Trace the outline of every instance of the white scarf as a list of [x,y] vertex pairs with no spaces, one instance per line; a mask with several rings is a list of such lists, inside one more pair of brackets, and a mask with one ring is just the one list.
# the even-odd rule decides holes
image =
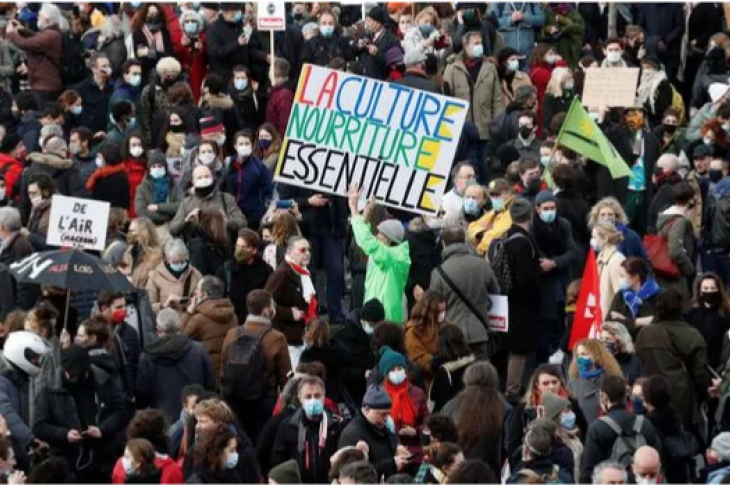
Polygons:
[[302,295],[305,301],[309,304],[312,298],[316,293],[316,291],[311,277],[311,273],[305,268],[293,261],[289,256],[285,256],[286,261],[294,271],[296,273],[300,276],[302,284]]
[[641,77],[641,81],[637,92],[638,100],[643,106],[648,101],[650,105],[652,112],[655,112],[655,99],[657,94],[657,90],[661,82],[668,79],[663,71],[656,71],[652,73],[645,70]]

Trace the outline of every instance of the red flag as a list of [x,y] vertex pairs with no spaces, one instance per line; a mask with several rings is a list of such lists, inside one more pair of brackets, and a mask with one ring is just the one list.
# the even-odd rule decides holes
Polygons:
[[602,312],[600,304],[600,278],[598,272],[598,267],[594,250],[590,249],[585,267],[580,291],[577,303],[569,344],[569,349],[572,350],[576,343],[586,338],[598,336],[602,323]]

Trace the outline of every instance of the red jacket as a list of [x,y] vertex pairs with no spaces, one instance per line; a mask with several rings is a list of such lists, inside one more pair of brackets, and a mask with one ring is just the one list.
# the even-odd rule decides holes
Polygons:
[[[161,472],[161,484],[181,484],[185,482],[181,468],[169,457],[157,455],[154,464]],[[122,484],[126,482],[127,477],[122,464],[122,460],[120,457],[113,468],[112,481],[115,484]]]
[[567,67],[567,63],[562,59],[552,66],[544,61],[530,68],[529,77],[535,87],[537,93],[538,103],[537,107],[538,125],[538,131],[537,136],[542,137],[543,115],[543,102],[546,92],[547,86],[551,78],[553,69],[556,67]]
[[130,203],[129,214],[130,218],[135,218],[135,197],[137,189],[144,179],[147,169],[145,165],[136,160],[130,159],[123,162],[126,174],[129,180],[130,192]]
[[285,135],[293,103],[294,93],[285,85],[280,85],[270,87],[270,97],[267,108],[266,121],[274,125],[283,139]]
[[6,195],[7,199],[11,199],[18,194],[15,193],[14,188],[15,184],[19,182],[20,177],[23,171],[23,164],[8,154],[0,153],[0,175],[4,176],[6,184]]
[[192,49],[193,45],[182,46],[182,37],[177,41],[173,41],[175,56],[180,62],[184,66],[188,69],[188,82],[192,91],[196,105],[199,100],[201,92],[201,86],[206,74],[207,58],[207,51],[206,36],[204,32],[201,32],[198,39],[202,46],[202,50]]

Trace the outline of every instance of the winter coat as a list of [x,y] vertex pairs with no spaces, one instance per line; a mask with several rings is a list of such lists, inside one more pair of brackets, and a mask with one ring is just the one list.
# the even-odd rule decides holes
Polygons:
[[656,234],[659,215],[667,209],[672,206],[674,201],[672,193],[675,186],[683,181],[679,174],[674,173],[660,180],[656,190],[649,206],[648,232],[652,234]]
[[46,246],[46,237],[49,229],[51,206],[51,199],[45,199],[37,206],[32,207],[27,226],[27,229],[30,233],[28,237],[29,240],[36,250],[44,250]]
[[220,375],[222,364],[221,354],[224,340],[229,330],[237,326],[238,322],[231,303],[228,298],[205,300],[196,307],[193,314],[184,311],[181,316],[182,326],[182,334],[188,336],[197,341],[201,342],[212,362],[215,377]]
[[726,178],[717,183],[708,190],[707,202],[703,220],[702,237],[702,246],[703,250],[713,250],[713,252],[730,252],[730,231],[726,228],[730,227],[730,211],[724,210],[730,198],[730,179]]
[[[441,248],[438,239],[438,230],[432,228],[425,224],[422,219],[414,219],[410,224],[406,231],[406,235],[405,239],[409,245],[409,251],[411,262],[408,279],[405,290],[409,309],[412,309],[416,302],[413,296],[414,287],[419,286],[424,289],[430,286],[431,275],[435,267],[439,265],[441,261]],[[365,262],[365,271],[367,268],[367,259]]]
[[6,186],[6,198],[11,200],[17,196],[17,190],[20,185],[20,178],[24,168],[22,163],[14,158],[10,154],[0,153],[0,172],[5,180]]
[[58,94],[64,89],[61,73],[62,53],[62,33],[56,25],[42,29],[35,33],[29,29],[23,28],[16,32],[9,33],[5,36],[12,44],[24,51],[27,57],[28,78],[32,91],[46,92]]
[[302,295],[302,287],[301,276],[294,271],[288,263],[283,262],[270,276],[264,289],[270,292],[276,305],[276,315],[273,321],[274,327],[285,335],[288,345],[301,346],[305,323],[301,321],[294,320],[291,308],[295,307],[306,314],[308,308],[308,304]]
[[140,100],[141,109],[139,115],[141,128],[145,146],[150,147],[159,139],[161,125],[157,124],[158,115],[165,113],[171,108],[171,104],[168,99],[167,90],[155,83],[150,83],[142,89]]
[[162,263],[163,257],[159,251],[155,251],[148,254],[136,254],[140,249],[135,245],[130,245],[125,252],[123,259],[124,263],[131,269],[131,281],[134,286],[139,289],[146,288],[151,272]]
[[79,117],[79,125],[87,127],[94,133],[101,131],[106,132],[107,125],[109,121],[110,107],[110,103],[111,97],[114,91],[114,86],[111,79],[107,81],[103,88],[98,87],[92,76],[73,87],[83,100],[83,110]]
[[666,210],[659,216],[658,223],[659,234],[668,238],[669,256],[674,264],[679,268],[681,275],[678,279],[673,280],[657,275],[657,281],[664,290],[671,286],[678,290],[689,300],[690,294],[690,289],[696,270],[694,265],[695,257],[695,238],[693,226],[689,220],[679,208],[673,206]]
[[400,84],[424,91],[436,94],[441,94],[441,90],[437,82],[429,77],[423,70],[416,68],[408,68],[405,72],[402,78],[395,83]]
[[369,258],[366,274],[365,291],[365,302],[376,297],[384,306],[386,319],[396,322],[403,322],[403,296],[411,263],[409,252],[409,243],[403,242],[394,246],[387,246],[375,238],[369,225],[362,216],[352,216],[351,222],[354,236],[359,246]]
[[[595,467],[601,462],[610,458],[613,446],[618,436],[607,423],[598,420],[591,423],[586,437],[581,466],[581,474],[579,483],[591,483],[591,476]],[[633,428],[636,417],[626,409],[625,405],[621,404],[612,406],[606,415],[613,419],[622,430],[628,431]],[[661,449],[661,443],[652,424],[648,419],[644,419],[641,430],[641,434],[646,441],[647,445],[657,449]]]
[[159,408],[170,420],[176,419],[180,414],[182,407],[179,397],[184,387],[194,384],[199,385],[208,390],[214,389],[216,382],[210,358],[201,344],[181,335],[166,335],[146,347],[140,358],[138,366],[136,393],[138,406],[142,408],[149,407]]
[[[548,320],[562,324],[562,312],[558,307],[564,307],[565,296],[566,290],[571,281],[570,268],[581,259],[571,231],[570,222],[559,216],[554,222],[549,224],[539,220],[533,221],[532,234],[537,244],[537,249],[543,257],[553,260],[556,265],[554,269],[548,272],[541,272],[539,280],[541,296],[540,321]],[[541,236],[543,231],[562,241],[562,248],[554,247],[548,236],[544,242]],[[539,225],[540,231],[536,230]]]
[[623,236],[623,240],[619,246],[619,252],[627,258],[634,257],[639,257],[648,260],[647,254],[641,238],[635,231],[626,225],[617,224],[617,229],[619,229]]
[[699,422],[700,416],[699,406],[707,397],[707,390],[711,384],[711,377],[707,369],[707,345],[701,334],[687,323],[675,321],[665,322],[663,321],[644,327],[639,333],[635,343],[637,355],[643,363],[648,375],[661,374],[669,380],[672,398],[672,406],[682,417],[686,428],[690,429]]
[[223,211],[226,217],[228,231],[236,233],[247,225],[247,221],[232,196],[215,189],[209,196],[202,198],[195,194],[189,195],[183,200],[170,224],[170,232],[173,237],[181,237],[185,228],[193,224],[184,220],[192,210],[197,209],[203,210],[210,208],[217,208]]
[[502,91],[502,100],[505,111],[507,110],[508,106],[513,103],[518,89],[523,86],[532,86],[532,82],[527,74],[521,71],[517,71],[512,73],[501,75],[500,76]]
[[[261,347],[263,354],[263,377],[268,385],[269,397],[276,397],[279,389],[283,389],[288,380],[288,375],[292,368],[286,338],[283,333],[273,329],[261,339]],[[266,321],[260,317],[250,316],[245,321],[243,326],[229,330],[222,345],[222,360],[225,366],[231,346],[241,337],[245,335],[251,336],[260,335],[271,327],[271,323]]]
[[302,234],[308,238],[315,238],[319,236],[332,236],[344,239],[347,233],[349,212],[346,199],[324,194],[331,202],[324,207],[318,207],[310,206],[308,201],[311,196],[318,194],[318,192],[277,183],[277,190],[280,200],[292,199],[296,202],[302,215],[302,220],[299,224]]
[[550,93],[546,93],[542,106],[542,133],[546,135],[550,133],[557,138],[558,133],[551,133],[550,125],[555,116],[563,113],[567,113],[573,100],[573,96],[556,96]]
[[233,68],[239,64],[247,66],[250,65],[248,45],[241,46],[238,42],[238,38],[243,32],[243,26],[242,22],[227,22],[221,16],[206,29],[207,39],[207,53],[209,65],[209,71],[220,75],[225,79],[230,78]]
[[466,370],[472,363],[476,362],[476,357],[472,354],[453,361],[444,363],[439,366],[436,371],[428,394],[429,404],[432,413],[439,413],[446,404],[448,402],[457,396],[464,386],[463,380],[463,376]]
[[20,206],[21,214],[27,219],[30,212],[30,201],[27,194],[28,185],[33,182],[41,175],[47,175],[51,177],[55,184],[55,194],[78,197],[83,195],[83,188],[81,184],[78,170],[70,159],[65,159],[53,154],[35,153],[31,153],[28,157],[30,164],[25,170],[21,177],[21,190],[20,194],[21,200]]
[[473,123],[477,126],[482,140],[490,140],[489,122],[505,110],[502,102],[501,85],[495,66],[484,57],[476,82],[472,82],[470,75],[465,63],[465,54],[461,53],[449,62],[444,72],[444,81],[446,94],[469,102],[469,110],[466,120]]
[[96,170],[87,183],[87,189],[91,194],[93,199],[109,202],[112,208],[116,208],[129,209],[131,204],[130,195],[131,190],[128,178],[124,170],[124,165],[120,164],[112,166],[105,166]]
[[646,373],[639,358],[633,353],[620,352],[614,355],[621,368],[623,374],[630,386],[634,385],[637,379],[644,377],[646,377]]
[[707,344],[707,359],[710,366],[720,372],[722,371],[726,363],[723,357],[723,348],[726,337],[730,328],[730,319],[719,311],[718,308],[708,308],[701,303],[700,306],[693,307],[685,316],[685,321],[698,330],[704,338]]
[[505,339],[506,348],[511,352],[519,354],[528,354],[535,351],[537,327],[538,321],[535,317],[535,310],[540,308],[541,296],[541,289],[539,283],[540,272],[538,247],[532,235],[519,226],[514,225],[507,231],[506,238],[519,233],[519,236],[510,241],[505,243],[512,282],[512,288],[508,295],[508,299],[513,302],[520,302],[519,305],[509,305],[509,330]]
[[[613,179],[608,169],[599,165],[596,177],[596,196],[599,200],[608,196],[615,196],[620,203],[625,203],[630,177],[625,177],[618,179]],[[653,195],[653,188],[651,181],[655,165],[661,153],[660,143],[650,131],[644,129],[643,136],[643,153],[644,173],[646,184],[645,197],[647,206]],[[606,133],[607,137],[630,168],[637,162],[637,156],[633,154],[633,147],[636,135],[626,126],[622,124]]]
[[571,377],[568,381],[568,388],[570,395],[574,396],[586,421],[590,425],[598,418],[600,410],[600,377],[585,378],[579,375],[575,378]]
[[[545,22],[545,16],[542,10],[538,4],[525,2],[502,2],[490,4],[489,13],[496,21],[499,27],[499,31],[503,37],[505,46],[513,48],[519,52],[523,56],[529,57],[535,44],[536,34]],[[517,23],[512,20],[512,14],[518,11],[524,13],[524,19]]]
[[619,282],[621,266],[626,257],[617,250],[616,246],[604,246],[597,256],[597,261],[600,283],[600,302],[602,315],[610,315],[609,310],[614,297],[620,290]]
[[430,325],[422,325],[418,332],[411,320],[405,323],[405,339],[406,355],[409,361],[420,369],[424,382],[424,389],[429,389],[433,378],[433,367],[434,359],[439,350],[439,341],[438,337],[440,324]]
[[375,365],[376,360],[371,349],[370,336],[364,331],[360,322],[359,310],[348,317],[343,328],[333,336],[333,343],[347,352],[347,357],[340,367],[339,372],[342,382],[357,408],[359,408],[366,389],[365,382],[365,373]]
[[[92,462],[94,466],[102,470],[111,470],[122,442],[122,435],[126,422],[125,400],[121,392],[107,373],[97,367],[92,367],[86,384],[77,390],[78,395],[75,399],[62,380],[63,370],[59,369],[55,377],[53,385],[42,390],[36,399],[33,430],[37,438],[49,444],[52,453],[63,456],[72,464],[77,465]],[[102,434],[102,438],[96,439],[91,438],[76,444],[69,443],[67,435],[70,430],[75,429],[81,432],[86,430],[82,423],[98,427]],[[83,408],[79,407],[79,400],[93,398],[93,403],[87,403]],[[85,410],[94,409],[95,415],[79,415]],[[88,393],[83,390],[88,389]]]
[[553,44],[559,55],[567,62],[569,67],[573,69],[578,66],[578,62],[582,56],[583,38],[586,29],[584,20],[576,8],[571,8],[570,12],[566,15],[560,15],[560,21],[556,21],[556,16],[550,6],[544,9],[545,19],[543,30],[543,36],[550,37],[545,28],[552,26],[557,27],[560,34],[557,39]]
[[136,377],[137,367],[142,348],[141,346],[140,333],[128,323],[125,322],[112,327],[114,347],[113,348],[113,356],[122,379],[125,394],[128,399],[134,395],[136,384]]
[[400,43],[395,34],[385,27],[383,30],[371,44],[378,48],[374,56],[370,54],[367,48],[356,50],[355,54],[359,59],[364,68],[364,76],[380,80],[385,80],[388,76],[389,70],[385,58],[387,52],[394,47],[400,47]]
[[[504,236],[512,226],[512,219],[509,210],[514,198],[504,202],[504,208],[499,211],[492,210],[488,212],[481,218],[477,221],[469,225],[469,238],[470,242],[477,245],[477,251],[479,255],[487,255],[492,242]],[[482,233],[482,237],[481,241],[477,243],[475,236],[486,227],[489,228]]]
[[[444,249],[442,270],[462,292],[469,302],[480,311],[480,315],[485,318],[491,306],[490,294],[500,294],[499,285],[490,264],[484,259],[474,254],[466,244],[459,243],[450,245]],[[432,274],[430,288],[446,298],[447,306],[446,321],[452,322],[460,327],[466,338],[467,343],[471,345],[488,341],[490,337],[484,322],[477,317],[444,279],[437,268]]]
[[340,58],[348,62],[354,60],[355,56],[348,39],[335,32],[332,36],[326,37],[319,35],[304,42],[301,56],[302,64],[308,63],[323,67],[327,67],[334,58]]
[[149,273],[149,277],[147,281],[146,288],[154,312],[159,312],[170,296],[175,295],[182,298],[191,298],[202,276],[200,272],[189,264],[183,273],[179,278],[175,278],[170,272],[164,261]]
[[266,106],[269,98],[259,91],[254,92],[249,84],[246,89],[239,91],[232,87],[228,92],[234,103],[234,108],[242,130],[247,129],[254,132],[265,122]]
[[31,154],[40,150],[39,142],[40,132],[42,127],[39,121],[40,114],[33,110],[28,110],[21,114],[20,119],[15,128],[15,132],[22,140],[27,153]]
[[238,158],[231,159],[222,182],[225,191],[233,196],[242,212],[251,225],[258,226],[267,210],[268,204],[273,196],[272,174],[259,159],[251,156],[241,164]]
[[135,113],[139,113],[136,115],[140,117],[142,112],[141,107],[141,92],[142,90],[139,86],[135,87],[125,82],[123,78],[120,78],[117,82],[109,102],[109,110],[116,103],[123,100],[131,102],[135,107]]
[[58,337],[52,335],[47,341],[51,347],[51,351],[43,360],[41,364],[41,373],[30,380],[29,393],[29,400],[31,423],[35,416],[35,409],[37,396],[46,388],[53,385],[57,373],[61,367],[61,346]]
[[[620,322],[633,334],[639,330],[636,326],[636,319],[649,317],[653,317],[656,313],[656,308],[658,293],[643,300],[640,305],[636,316],[633,315],[631,310],[626,303],[624,296],[626,290],[619,290],[615,295],[612,301],[608,312],[603,319],[608,320],[613,320],[611,313],[616,312],[624,316],[624,319]],[[619,322],[619,319],[614,320]]]
[[25,461],[28,447],[36,437],[31,429],[32,423],[30,413],[29,388],[30,384],[28,376],[15,368],[0,354],[0,413],[3,417],[11,434],[13,447],[16,458]]
[[[298,409],[291,417],[282,423],[276,436],[271,453],[271,466],[274,467],[291,459],[296,460],[303,483],[325,483],[329,482],[330,460],[337,450],[337,425],[333,422],[331,414],[326,414],[327,423],[326,436],[320,437],[320,428],[321,420],[311,421],[307,418],[302,409]],[[303,440],[299,437],[304,433]]]
[[[168,29],[164,21],[165,15],[160,12],[160,17],[163,22],[162,28],[159,32],[162,38],[163,51],[155,51],[155,40],[151,45],[147,38],[142,31],[141,27],[132,33],[131,39],[133,51],[136,57],[141,63],[143,77],[142,82],[144,83],[156,75],[155,69],[158,61],[163,58],[174,56],[173,46]],[[140,57],[138,53],[140,48],[146,48],[150,51],[148,55],[144,57]],[[151,53],[155,53],[154,57]]]
[[[693,480],[690,477],[690,466],[694,467],[694,458],[684,462],[670,456],[668,448],[666,444],[668,439],[677,440],[681,440],[682,443],[686,443],[684,435],[688,430],[684,428],[681,417],[673,407],[666,405],[666,407],[654,409],[653,411],[646,414],[646,418],[651,422],[663,446],[660,451],[665,479],[664,483],[689,483]],[[701,477],[699,483],[718,483],[702,480]],[[699,476],[702,477],[702,471]]]
[[154,461],[154,466],[156,473],[152,472],[140,477],[134,476],[128,478],[124,469],[121,456],[116,463],[112,475],[112,484],[137,483],[157,483],[169,485],[182,484],[184,481],[183,473],[179,465],[171,458],[165,454],[156,454]]
[[235,259],[228,260],[221,269],[218,276],[226,285],[226,293],[233,303],[239,322],[245,321],[248,314],[248,310],[246,306],[246,298],[251,291],[263,289],[272,273],[271,267],[259,257],[255,257],[253,264],[238,263]]
[[[137,188],[134,198],[135,213],[139,217],[147,217],[157,226],[163,225],[170,222],[174,217],[181,203],[181,194],[179,188],[174,180],[170,177],[168,178],[170,186],[167,202],[155,203],[155,191],[153,183],[149,177],[146,177]],[[158,206],[157,212],[151,212],[146,208],[153,204]]]
[[647,41],[655,36],[666,44],[666,49],[658,52],[660,60],[668,67],[667,72],[671,72],[669,66],[676,67],[680,65],[680,54],[682,41],[686,26],[684,10],[682,5],[667,3],[638,4],[638,14],[635,20],[638,26],[644,30]]
[[[198,101],[201,94],[201,87],[207,72],[208,59],[207,36],[205,31],[201,31],[197,37],[191,40],[190,44],[186,46],[182,45],[182,42],[178,43],[174,43],[175,56],[186,69],[189,85],[193,93],[194,102]],[[200,42],[202,46],[202,50],[194,49],[196,42]]]
[[709,102],[702,106],[696,114],[690,118],[688,127],[685,132],[685,138],[688,143],[696,141],[701,139],[701,129],[707,121],[716,117],[717,108],[713,103]]
[[340,449],[346,446],[355,446],[359,441],[363,441],[368,445],[369,449],[368,457],[370,462],[375,468],[377,472],[377,476],[384,476],[386,479],[397,472],[394,457],[395,457],[398,438],[386,428],[378,428],[373,425],[359,412],[356,417],[345,427],[340,436],[337,447]]
[[266,122],[271,123],[281,135],[286,134],[287,127],[293,104],[294,94],[284,83],[283,85],[271,86],[269,99],[267,107],[266,118]]

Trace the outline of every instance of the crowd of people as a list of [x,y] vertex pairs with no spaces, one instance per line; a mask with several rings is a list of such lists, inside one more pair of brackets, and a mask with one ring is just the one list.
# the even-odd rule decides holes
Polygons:
[[[286,3],[286,29],[272,34],[256,27],[262,3],[7,3],[0,9],[0,483],[730,483],[730,35],[721,3],[390,3],[384,4]],[[357,186],[338,196],[273,181],[300,74],[306,63],[458,98],[470,104],[439,213],[425,216],[365,200]],[[134,292],[95,291],[31,284],[12,277],[13,263],[54,247],[46,243],[55,194],[110,203],[106,248],[95,255],[128,277]],[[607,166],[561,144],[560,133],[571,105],[585,98],[587,69],[640,69],[634,105],[584,107],[633,175],[616,179]],[[497,296],[507,296],[507,332],[494,331],[487,317]],[[591,333],[576,335],[589,307],[603,316]],[[585,299],[591,269],[597,276],[595,302]]]

